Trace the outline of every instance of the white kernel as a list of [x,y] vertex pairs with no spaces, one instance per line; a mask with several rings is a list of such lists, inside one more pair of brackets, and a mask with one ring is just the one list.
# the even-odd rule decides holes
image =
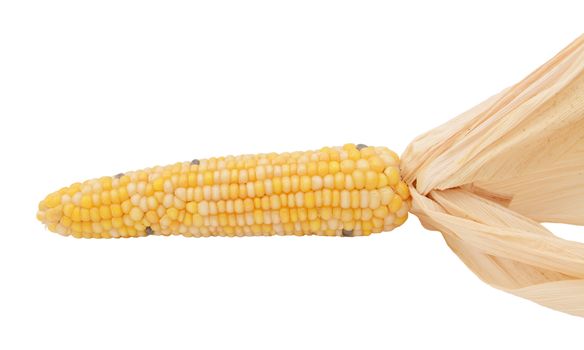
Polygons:
[[185,188],[181,187],[175,190],[175,196],[184,201],[187,199],[187,191]]
[[255,171],[256,175],[256,179],[262,181],[260,180],[264,180],[266,177],[265,167],[261,165],[260,165],[256,167]]
[[248,182],[246,185],[247,196],[251,198],[254,198],[255,196],[255,189],[254,182]]
[[264,182],[264,190],[266,195],[270,195],[273,194],[273,184],[272,179],[266,179]]
[[315,175],[317,176],[312,176],[312,185],[311,183],[312,190],[318,190],[322,189],[323,185],[323,180],[321,176]]
[[389,215],[384,218],[384,225],[391,225],[393,224],[395,219],[395,215],[391,213]]
[[206,200],[211,200],[212,195],[211,186],[207,185],[203,186],[203,198]]
[[[71,202],[71,196],[68,194],[64,194],[61,198],[61,202],[62,204],[66,204]],[[93,195],[97,195],[99,194],[95,194]]]
[[230,175],[228,170],[227,169],[223,169],[222,171],[221,169],[221,175],[220,177],[221,183],[226,184],[228,184],[230,179]]
[[129,184],[128,182],[127,189],[128,195],[131,196],[135,194],[136,192],[136,184],[134,182],[130,182]]
[[266,174],[266,178],[272,178],[273,176],[273,165],[269,164],[265,166]]
[[166,208],[170,208],[173,204],[174,200],[174,196],[171,194],[166,194],[163,199],[163,206]]
[[212,215],[216,215],[218,211],[217,212],[217,207],[216,202],[209,202],[209,214]]
[[173,192],[173,188],[172,181],[169,179],[167,179],[164,183],[164,192],[168,193],[172,193]]
[[374,209],[378,208],[380,206],[381,202],[380,195],[379,191],[375,190],[371,190],[369,194],[369,208]]
[[187,189],[186,200],[187,201],[192,201],[194,198],[194,189],[190,187]]
[[81,192],[77,192],[73,195],[72,200],[73,204],[78,205],[82,204],[81,203],[82,194]]
[[369,191],[364,189],[363,188],[360,192],[360,207],[363,208],[367,208],[369,205]]
[[397,217],[401,217],[400,218],[406,215],[408,211],[409,208],[408,207],[407,202],[404,201],[401,207],[396,213]]
[[130,197],[130,199],[131,203],[135,206],[137,206],[139,205],[141,196],[138,194],[134,194],[134,195]]
[[201,201],[198,205],[198,213],[202,216],[207,216],[209,213],[209,205],[207,201]]
[[356,163],[356,168],[362,170],[369,170],[369,164],[367,160],[363,159],[358,159]]
[[349,208],[351,203],[351,199],[350,192],[346,190],[342,190],[340,194],[340,202],[341,208]]
[[297,207],[303,207],[304,205],[304,195],[302,192],[298,192],[294,195],[294,199]]
[[145,197],[141,197],[139,203],[138,207],[144,212],[148,210],[147,198]]
[[335,188],[334,187],[334,176],[331,174],[326,174],[323,181],[324,188],[331,189]]

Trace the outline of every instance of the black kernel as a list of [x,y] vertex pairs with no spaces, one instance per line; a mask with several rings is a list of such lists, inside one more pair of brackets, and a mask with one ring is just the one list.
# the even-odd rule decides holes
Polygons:
[[348,230],[342,229],[342,236],[345,237],[353,237],[353,230]]
[[364,144],[357,144],[356,146],[357,150],[360,150],[364,148],[367,148],[368,146]]
[[199,165],[200,163],[201,162],[197,159],[194,159],[191,161],[191,165]]
[[154,232],[151,227],[146,227],[145,231],[146,235],[150,235],[154,234]]
[[119,173],[117,174],[113,177],[118,179],[122,177],[123,175],[124,177],[124,173]]

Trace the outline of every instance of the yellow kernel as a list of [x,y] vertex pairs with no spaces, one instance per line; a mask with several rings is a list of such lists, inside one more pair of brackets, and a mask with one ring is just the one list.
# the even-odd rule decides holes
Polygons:
[[384,170],[385,166],[385,165],[379,156],[373,156],[368,159],[369,163],[370,169],[376,172],[381,172]]
[[306,192],[310,190],[311,188],[311,178],[308,176],[304,175],[300,177],[300,189],[302,192]]
[[197,212],[197,203],[195,202],[189,202],[186,204],[186,208],[187,212],[191,213],[192,214],[196,214]]
[[378,178],[378,183],[377,187],[381,188],[389,185],[386,174],[381,173],[379,173],[377,174]]
[[288,208],[282,208],[279,210],[279,214],[281,222],[284,223],[284,224],[289,222],[290,220],[290,213]]
[[153,189],[156,191],[163,191],[164,189],[164,178],[160,177],[153,182]]
[[90,220],[93,222],[99,222],[101,219],[99,212],[99,208],[95,207],[94,207],[90,209]]
[[363,158],[368,158],[375,155],[376,153],[375,148],[373,147],[365,147],[360,150],[362,159]]
[[373,211],[373,215],[378,218],[382,218],[382,219],[389,215],[389,211],[387,207],[388,206],[381,206],[379,207]]
[[322,160],[318,162],[318,167],[317,174],[322,177],[328,174],[329,168],[328,170],[329,166],[328,162]]
[[333,160],[328,163],[328,173],[330,174],[334,174],[340,171],[341,167],[339,162],[335,160]]
[[151,210],[147,212],[146,211],[145,217],[146,219],[150,224],[155,223],[159,220],[158,214],[155,211]]
[[121,206],[118,204],[112,204],[110,208],[111,213],[112,217],[117,218],[115,217],[120,217],[124,214],[123,213]]
[[120,187],[118,190],[119,200],[122,202],[128,199],[129,197],[129,195],[126,187]]
[[108,190],[104,190],[101,194],[101,201],[102,205],[109,205],[111,204],[111,200],[110,191]]
[[391,213],[395,213],[401,208],[403,201],[401,197],[399,196],[393,196],[389,206],[389,209]]
[[71,217],[71,219],[76,222],[77,222],[81,221],[81,217],[80,210],[82,208],[76,207],[73,210]]
[[192,215],[188,213],[187,213],[184,215],[183,224],[188,227],[192,225]]
[[82,231],[82,226],[80,222],[73,222],[71,225],[71,230],[76,233],[81,233]]
[[103,190],[107,191],[111,190],[112,186],[112,178],[108,176],[109,177],[103,177],[99,179],[99,181],[101,185]]
[[174,221],[178,219],[178,217],[179,211],[175,208],[170,208],[168,209],[167,210],[167,214],[170,219]]
[[90,235],[92,231],[92,226],[90,222],[82,222],[82,231],[85,235],[86,234]]
[[372,232],[372,230],[373,226],[371,221],[363,221],[361,224],[362,235],[367,236],[369,236]]
[[71,217],[73,211],[75,206],[71,203],[68,203],[63,206],[63,214],[68,217]]
[[120,201],[119,193],[117,189],[112,189],[110,192],[111,202],[114,203],[118,204],[122,201]]
[[341,167],[342,172],[346,174],[350,174],[354,171],[355,167],[355,163],[353,160],[349,159],[344,159],[346,160],[341,161],[340,167]]
[[399,226],[403,224],[406,220],[408,216],[408,215],[407,211],[404,216],[400,217],[396,217],[393,223],[395,226]]
[[355,188],[360,189],[364,188],[365,186],[365,175],[363,171],[359,170],[355,170],[352,174],[352,179],[354,183]]
[[356,161],[360,159],[361,155],[360,151],[355,148],[348,150],[348,158]]
[[307,165],[307,175],[309,176],[313,176],[317,174],[318,174],[318,164],[315,162],[309,162]]
[[92,204],[92,200],[91,196],[87,195],[83,195],[81,199],[81,207],[88,209],[91,208]]
[[370,170],[366,172],[365,177],[365,187],[367,190],[371,190],[376,188],[378,184],[378,174],[375,172]]
[[405,199],[409,198],[410,194],[408,186],[402,181],[401,180],[397,186],[396,191],[396,192],[401,198],[405,200]]
[[44,203],[48,208],[53,208],[60,204],[61,200],[61,196],[57,194],[52,194],[48,196],[45,198]]
[[197,186],[197,173],[193,172],[190,172],[188,175],[188,185],[189,187],[193,187]]
[[72,220],[68,217],[67,216],[63,216],[60,220],[60,222],[63,226],[68,227],[70,227],[72,223]]
[[257,224],[263,224],[263,214],[261,210],[254,210],[253,213],[254,222]]
[[90,214],[89,209],[83,208],[80,211],[81,222],[82,221],[90,221]]
[[112,229],[112,225],[111,221],[107,220],[102,220],[100,223],[102,227],[105,231],[108,231]]
[[384,174],[387,176],[388,180],[390,186],[395,186],[399,183],[400,179],[399,171],[398,168],[394,167],[388,167],[384,170]]
[[273,193],[278,194],[280,194],[282,191],[282,179],[279,177],[274,177],[272,180],[272,189]]
[[345,175],[341,172],[337,172],[334,177],[334,188],[338,190],[341,190],[345,188]]
[[341,214],[341,220],[345,222],[345,221],[349,221],[353,220],[353,210],[349,209],[342,209]]
[[354,230],[355,226],[355,222],[353,221],[345,221],[347,222],[343,222],[342,227],[344,229],[350,231]]
[[126,186],[131,180],[129,176],[125,175],[119,179],[119,182],[120,186]]
[[111,221],[113,229],[114,228],[120,228],[124,226],[124,224],[122,218],[118,217],[113,217]]
[[102,205],[99,210],[100,210],[100,217],[103,219],[107,220],[111,219],[112,215],[111,210],[110,212],[110,207],[106,205]]
[[212,185],[213,183],[213,172],[211,171],[205,171],[203,174],[203,184],[206,185]]
[[304,194],[304,206],[307,208],[314,208],[315,206],[315,199],[314,192],[308,192]]
[[137,222],[141,220],[143,218],[144,214],[142,210],[141,211],[138,207],[134,207],[130,210],[129,214],[130,218],[134,221]]
[[310,229],[311,233],[318,233],[320,229],[321,225],[321,221],[319,220],[313,220],[311,221],[310,222]]

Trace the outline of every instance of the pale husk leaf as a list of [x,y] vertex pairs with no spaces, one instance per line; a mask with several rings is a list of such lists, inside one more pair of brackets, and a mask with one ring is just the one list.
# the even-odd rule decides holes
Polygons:
[[584,35],[547,63],[518,84],[504,91],[449,122],[415,139],[402,156],[402,171],[411,188],[413,199],[413,211],[427,228],[441,231],[452,250],[484,281],[496,287],[564,312],[584,316],[584,244],[558,238],[538,223],[545,221],[584,225]]

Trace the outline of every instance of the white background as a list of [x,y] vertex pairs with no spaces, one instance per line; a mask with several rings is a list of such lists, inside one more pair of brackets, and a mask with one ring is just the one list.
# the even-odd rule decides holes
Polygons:
[[[310,349],[465,348],[582,349],[584,321],[495,290],[475,277],[448,248],[438,233],[424,230],[414,217],[396,231],[364,238],[284,237],[187,239],[182,237],[117,240],[78,240],[49,233],[35,219],[36,204],[49,192],[76,181],[152,165],[219,155],[310,149],[352,142],[389,146],[400,154],[413,138],[523,78],[582,33],[583,2],[550,1],[542,4],[501,1],[469,2],[280,1],[136,2],[118,1],[4,1],[0,3],[0,144],[2,151],[0,261],[0,349]],[[552,227],[566,238],[582,240],[580,227]]]

